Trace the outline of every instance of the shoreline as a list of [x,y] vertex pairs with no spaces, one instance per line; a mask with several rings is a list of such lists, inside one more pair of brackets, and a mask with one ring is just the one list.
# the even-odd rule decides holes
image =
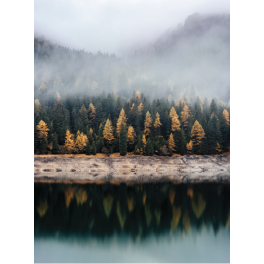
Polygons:
[[94,183],[98,184],[107,183],[116,184],[125,183],[129,184],[138,183],[145,183],[169,181],[177,184],[181,183],[210,182],[230,182],[230,157],[224,156],[208,156],[184,155],[186,156],[175,155],[171,157],[155,156],[140,156],[132,155],[120,156],[116,155],[110,156],[103,155],[97,156],[80,154],[78,155],[71,154],[67,155],[34,155],[34,182],[59,183]]

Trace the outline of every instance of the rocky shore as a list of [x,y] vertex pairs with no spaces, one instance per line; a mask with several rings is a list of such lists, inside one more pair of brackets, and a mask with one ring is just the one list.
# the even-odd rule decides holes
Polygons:
[[230,182],[230,157],[212,156],[197,156],[193,155],[189,156],[163,157],[145,157],[147,156],[131,157],[127,156],[123,157],[107,157],[79,156],[52,156],[34,156],[34,181],[39,182],[81,183],[102,183],[109,182],[114,184],[118,184],[122,182],[129,183],[142,183],[153,182],[170,181],[175,183],[190,182],[216,182],[221,181]]

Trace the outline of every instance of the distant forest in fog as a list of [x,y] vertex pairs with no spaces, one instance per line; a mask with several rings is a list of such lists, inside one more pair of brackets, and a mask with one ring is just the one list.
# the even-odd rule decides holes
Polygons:
[[127,51],[126,56],[119,58],[114,54],[90,53],[83,50],[74,50],[54,44],[49,41],[35,38],[34,43],[35,66],[34,77],[34,146],[36,154],[47,153],[84,153],[88,154],[105,153],[119,153],[124,156],[127,152],[148,155],[158,154],[162,155],[183,154],[219,154],[230,151],[230,115],[229,90],[230,68],[230,15],[205,15],[193,14],[186,19],[184,24],[164,34],[153,43],[143,47],[135,47]]
[[49,41],[35,38],[34,43],[35,69],[34,73],[35,99],[48,100],[56,97],[56,90],[62,97],[81,95],[95,96],[103,92],[107,94],[112,92],[128,100],[135,91],[143,92],[150,100],[163,98],[167,99],[169,95],[174,99],[178,98],[183,91],[193,103],[198,95],[205,97],[212,97],[217,96],[225,103],[229,102],[230,80],[230,14],[214,15],[205,15],[193,14],[186,19],[183,25],[179,25],[174,29],[165,33],[154,42],[143,47],[132,44],[121,59],[114,54],[103,53],[99,51],[95,54],[81,50],[74,50],[54,44]]

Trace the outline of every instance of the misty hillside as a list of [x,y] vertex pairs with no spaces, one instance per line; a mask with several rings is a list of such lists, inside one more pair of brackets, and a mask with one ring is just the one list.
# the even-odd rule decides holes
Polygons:
[[122,96],[125,100],[131,97],[134,91],[144,92],[149,99],[166,98],[170,95],[174,100],[183,92],[189,96],[191,100],[195,100],[198,94],[203,97],[212,97],[217,96],[225,103],[229,102],[230,62],[230,15],[203,15],[195,14],[188,17],[183,25],[179,25],[172,30],[166,32],[154,42],[144,47],[132,47],[128,57],[118,58],[113,54],[102,54],[100,51],[94,54],[80,50],[73,50],[39,39],[34,39],[35,70],[34,75],[34,92],[35,98],[44,101],[55,98],[57,92],[63,97],[67,95],[73,96],[80,95],[94,96],[103,93],[113,93]]

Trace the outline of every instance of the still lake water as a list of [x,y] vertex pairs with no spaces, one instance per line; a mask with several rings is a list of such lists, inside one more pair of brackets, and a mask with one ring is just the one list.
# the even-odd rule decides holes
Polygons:
[[34,183],[34,262],[182,262],[226,262],[230,262],[230,185],[218,183],[181,184],[161,183],[127,185],[95,184],[56,184]]

